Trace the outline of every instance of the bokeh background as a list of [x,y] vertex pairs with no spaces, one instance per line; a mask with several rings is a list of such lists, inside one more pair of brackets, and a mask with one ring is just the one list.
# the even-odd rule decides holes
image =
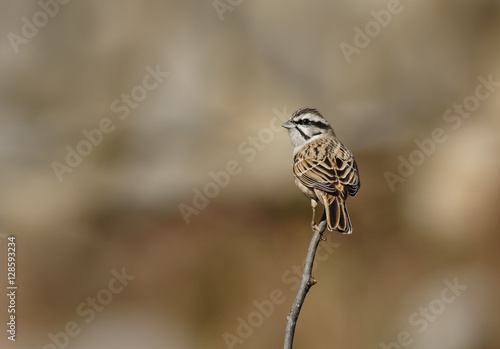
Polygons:
[[[309,202],[295,187],[291,170],[292,148],[286,132],[275,127],[301,106],[317,107],[334,127],[339,137],[355,154],[362,176],[359,194],[347,201],[355,233],[349,236],[326,232],[314,273],[318,283],[308,295],[298,323],[294,348],[418,348],[491,349],[500,347],[500,259],[499,255],[500,93],[498,85],[476,106],[473,99],[482,77],[500,82],[500,4],[499,0],[387,1],[128,1],[3,1],[0,5],[0,172],[1,286],[6,287],[6,236],[17,236],[17,342],[8,341],[4,329],[0,338],[1,348],[57,348],[51,336],[64,348],[282,348],[286,317],[295,296],[295,273],[300,271],[311,235]],[[65,165],[68,152],[86,139],[83,132],[95,129],[107,118],[114,128],[59,180],[53,167],[54,161]],[[391,189],[386,178],[388,172],[398,176],[398,165],[418,148],[415,141],[429,138],[438,127],[447,138]],[[341,44],[355,45],[356,27],[365,32],[366,24],[372,35],[357,52],[345,57]],[[216,187],[210,173],[217,173],[237,163],[239,172],[223,187]],[[116,271],[135,278],[114,295],[108,290]],[[445,116],[447,109],[470,101],[474,110],[464,118]],[[197,199],[198,210],[185,219],[179,207],[193,207],[197,190],[208,190],[212,198]],[[141,100],[118,113],[111,105],[132,92]],[[150,91],[140,87],[152,68],[164,74]],[[383,26],[371,23],[390,6],[398,9]],[[441,297],[452,297],[446,282],[462,285],[448,304]],[[7,298],[0,299],[0,317],[7,322]],[[72,336],[63,333],[69,325]]]

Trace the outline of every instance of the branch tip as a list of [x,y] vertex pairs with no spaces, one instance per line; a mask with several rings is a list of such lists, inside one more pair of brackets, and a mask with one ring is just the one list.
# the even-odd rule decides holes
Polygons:
[[326,216],[324,213],[322,219],[317,225],[313,227],[313,236],[310,243],[306,259],[304,265],[303,273],[298,291],[290,313],[287,317],[287,321],[284,345],[284,349],[292,349],[293,339],[296,325],[301,307],[305,299],[305,297],[311,286],[315,285],[317,282],[312,276],[312,269],[317,248],[320,241],[325,241],[323,234],[326,228]]

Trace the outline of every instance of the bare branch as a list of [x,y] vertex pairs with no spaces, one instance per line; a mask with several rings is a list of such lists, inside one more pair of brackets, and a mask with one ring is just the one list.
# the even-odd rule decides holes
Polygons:
[[287,317],[287,321],[284,345],[284,349],[292,349],[293,340],[295,329],[299,314],[307,293],[312,285],[316,284],[316,280],[312,277],[312,270],[315,256],[318,245],[322,238],[322,235],[326,227],[326,216],[323,215],[322,219],[317,226],[318,229],[313,229],[313,236],[310,243],[306,259],[304,264],[304,268],[299,288],[294,302],[292,306],[290,314]]

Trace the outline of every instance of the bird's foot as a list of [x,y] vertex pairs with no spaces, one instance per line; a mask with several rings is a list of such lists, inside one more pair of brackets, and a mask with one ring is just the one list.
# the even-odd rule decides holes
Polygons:
[[313,221],[311,223],[311,227],[313,231],[319,231],[319,227],[317,223]]

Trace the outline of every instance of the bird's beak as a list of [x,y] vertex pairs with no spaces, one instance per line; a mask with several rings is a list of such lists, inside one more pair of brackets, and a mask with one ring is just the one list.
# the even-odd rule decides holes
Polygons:
[[292,120],[288,120],[288,121],[282,124],[281,126],[288,129],[294,128],[296,126],[290,121]]

